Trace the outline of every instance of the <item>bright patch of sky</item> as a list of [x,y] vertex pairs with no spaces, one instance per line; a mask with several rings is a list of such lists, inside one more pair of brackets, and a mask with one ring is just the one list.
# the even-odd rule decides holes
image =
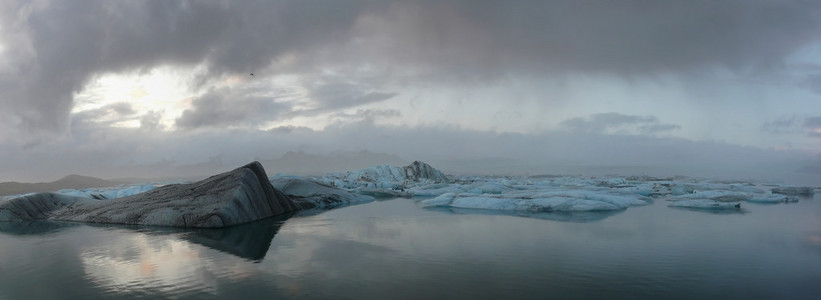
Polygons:
[[[182,114],[190,105],[191,98],[197,96],[198,92],[189,88],[197,73],[196,70],[174,68],[170,67],[158,67],[145,72],[109,73],[97,76],[80,91],[74,95],[74,106],[72,110],[72,114],[100,108],[117,103],[128,103],[138,116],[150,112],[159,112],[162,116],[160,123],[166,127],[173,125],[174,120]],[[140,127],[139,121],[131,120],[124,123],[115,123],[116,126],[127,127]]]

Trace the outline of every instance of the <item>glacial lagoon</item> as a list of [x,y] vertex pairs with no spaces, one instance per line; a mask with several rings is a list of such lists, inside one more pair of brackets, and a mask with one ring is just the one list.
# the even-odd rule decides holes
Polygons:
[[183,229],[49,222],[26,223],[0,223],[0,299],[133,298],[246,298],[361,299],[430,299],[434,298],[491,299],[623,299],[627,298],[686,299],[817,299],[821,290],[821,198],[817,193],[813,196],[799,196],[797,202],[770,204],[744,203],[741,209],[718,210],[669,207],[665,200],[621,210],[600,212],[523,212],[425,206],[420,199],[394,198],[329,210],[314,210],[224,229]]

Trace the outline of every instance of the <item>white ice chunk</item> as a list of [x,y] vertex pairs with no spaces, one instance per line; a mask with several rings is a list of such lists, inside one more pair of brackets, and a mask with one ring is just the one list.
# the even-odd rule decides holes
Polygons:
[[471,186],[468,190],[469,192],[479,194],[501,194],[506,191],[511,190],[511,187],[509,187],[497,182],[485,182],[483,183],[475,184]]
[[422,204],[426,206],[450,206],[457,194],[455,193],[446,193],[438,196],[434,198],[421,201]]

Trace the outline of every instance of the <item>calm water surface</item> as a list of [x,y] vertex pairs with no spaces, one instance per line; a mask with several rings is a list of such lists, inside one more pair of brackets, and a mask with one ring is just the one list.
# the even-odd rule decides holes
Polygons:
[[669,208],[663,201],[613,214],[551,215],[510,216],[477,211],[430,210],[409,199],[395,199],[322,212],[304,213],[287,219],[273,220],[222,230],[183,230],[44,223],[26,224],[0,224],[0,299],[97,298],[211,298],[270,297],[356,299],[494,298],[515,299],[538,298],[624,298],[821,299],[821,198],[817,195],[794,204],[765,205],[745,204],[741,213],[717,213]]

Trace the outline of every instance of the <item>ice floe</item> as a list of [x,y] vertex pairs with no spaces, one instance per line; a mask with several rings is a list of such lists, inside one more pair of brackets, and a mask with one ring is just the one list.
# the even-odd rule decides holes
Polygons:
[[809,196],[814,195],[814,188],[810,187],[783,186],[785,187],[778,187],[772,188],[772,192],[774,193],[788,195],[796,195]]

